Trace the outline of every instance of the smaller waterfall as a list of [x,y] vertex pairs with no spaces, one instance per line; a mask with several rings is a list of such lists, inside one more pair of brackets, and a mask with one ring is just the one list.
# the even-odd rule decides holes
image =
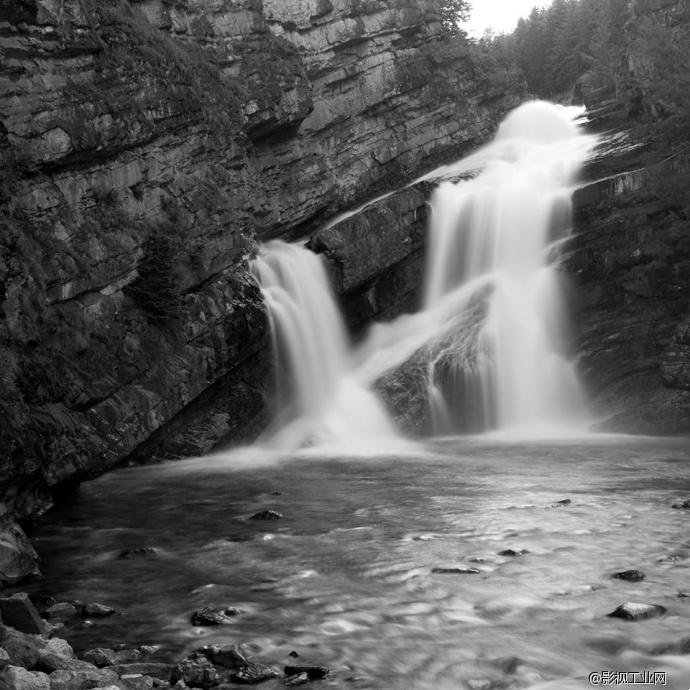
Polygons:
[[342,445],[355,440],[364,443],[397,436],[394,429],[379,401],[352,376],[351,348],[322,258],[298,244],[290,244],[276,240],[263,245],[256,260],[252,261],[251,270],[261,288],[268,311],[277,365],[277,413],[273,423],[259,442],[280,450],[291,450],[302,446],[334,442]]

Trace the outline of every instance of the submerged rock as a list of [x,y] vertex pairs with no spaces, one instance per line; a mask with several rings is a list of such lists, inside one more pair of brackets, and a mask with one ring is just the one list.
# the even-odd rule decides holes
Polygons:
[[309,675],[305,672],[302,673],[288,676],[284,681],[284,685],[291,687],[302,685],[309,683],[310,681]]
[[520,557],[530,552],[525,549],[521,549],[517,550],[513,549],[505,549],[498,553],[499,556],[512,557]]
[[309,681],[316,680],[323,678],[330,673],[330,669],[320,666],[304,664],[297,664],[293,665],[286,665],[284,669],[285,676],[298,676],[303,674],[307,675]]
[[615,579],[619,579],[634,582],[641,581],[645,578],[645,574],[639,570],[632,569],[630,570],[622,571],[614,573],[611,577]]
[[690,499],[684,499],[686,500],[679,501],[673,504],[672,507],[674,509],[690,509]]
[[240,669],[232,676],[232,680],[237,683],[246,684],[257,684],[280,676],[274,669],[262,664],[249,661],[248,665]]
[[450,568],[436,567],[432,569],[432,573],[437,574],[479,574],[481,571],[475,568],[461,567],[452,567]]
[[248,519],[253,520],[261,520],[265,521],[270,520],[275,520],[282,519],[284,516],[280,513],[276,511],[269,509],[253,515]]
[[69,620],[77,617],[80,613],[78,609],[74,604],[66,602],[58,602],[48,607],[43,613],[44,617],[51,620],[55,619],[64,620]]
[[116,612],[113,608],[97,603],[90,603],[85,605],[82,611],[82,615],[85,617],[92,617],[94,618],[107,617],[115,614]]
[[149,557],[158,555],[158,551],[152,547],[139,547],[121,551],[118,555],[118,558],[147,557]]
[[554,508],[558,508],[566,506],[571,504],[571,499],[567,498],[566,499],[560,500],[555,503],[550,507]]
[[660,605],[629,602],[622,605],[606,616],[611,617],[632,621],[637,621],[661,616],[668,612],[666,608]]
[[213,609],[209,607],[206,607],[200,611],[195,611],[192,617],[191,621],[194,626],[205,626],[228,625],[235,623],[233,618],[242,613],[238,608],[228,608],[220,610]]

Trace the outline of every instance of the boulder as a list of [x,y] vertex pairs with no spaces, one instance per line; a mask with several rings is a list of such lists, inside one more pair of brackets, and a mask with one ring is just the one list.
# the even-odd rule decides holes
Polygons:
[[26,593],[18,593],[6,598],[0,598],[0,618],[2,622],[13,627],[21,632],[33,634],[42,634],[46,632],[46,626],[34,605]]
[[204,657],[197,659],[188,659],[184,660],[174,667],[170,676],[170,682],[174,684],[181,680],[185,682],[188,686],[202,688],[202,690],[207,690],[217,684],[218,672],[214,665]]
[[96,648],[94,649],[88,650],[81,655],[81,658],[85,661],[94,665],[99,668],[116,665],[118,662],[117,655],[114,650],[106,648]]
[[31,672],[22,667],[12,666],[6,666],[0,674],[0,687],[4,690],[51,690],[51,683],[48,676],[44,673],[40,672]]
[[42,577],[38,565],[39,559],[36,552],[21,528],[12,520],[5,516],[0,516],[0,584],[11,585],[32,577]]
[[46,648],[40,651],[38,664],[43,671],[50,672],[57,670],[89,670],[94,668],[91,664],[77,660],[71,647],[66,641],[60,638],[52,638],[47,643]]
[[9,655],[13,665],[30,669],[35,666],[38,661],[41,651],[45,648],[47,643],[45,639],[37,635],[22,633],[12,628],[0,624],[0,647],[4,648]]

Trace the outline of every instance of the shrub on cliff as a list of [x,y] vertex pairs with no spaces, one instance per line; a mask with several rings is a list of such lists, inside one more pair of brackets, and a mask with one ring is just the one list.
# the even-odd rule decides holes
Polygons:
[[183,276],[180,266],[180,262],[184,247],[182,239],[174,224],[168,222],[151,226],[148,237],[144,246],[145,254],[138,268],[138,277],[127,289],[128,293],[148,316],[152,322],[162,324],[177,320],[182,314],[184,306],[184,298],[182,290]]

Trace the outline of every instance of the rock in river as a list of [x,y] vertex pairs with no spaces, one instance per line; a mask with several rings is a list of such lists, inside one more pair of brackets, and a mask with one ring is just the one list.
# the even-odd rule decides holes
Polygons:
[[216,610],[206,606],[203,610],[194,612],[191,623],[195,626],[204,626],[227,625],[234,623],[233,618],[241,613],[240,609],[232,608],[228,608],[220,610]]
[[612,575],[612,578],[624,580],[634,582],[641,581],[645,578],[645,574],[639,570],[633,569],[629,570],[617,572]]
[[637,621],[660,616],[665,614],[667,609],[660,605],[629,602],[620,606],[612,612],[608,614],[608,617],[620,618],[631,621]]
[[284,516],[276,511],[270,509],[261,512],[254,515],[249,518],[251,520],[264,520],[262,521],[271,520],[275,520],[282,519]]

